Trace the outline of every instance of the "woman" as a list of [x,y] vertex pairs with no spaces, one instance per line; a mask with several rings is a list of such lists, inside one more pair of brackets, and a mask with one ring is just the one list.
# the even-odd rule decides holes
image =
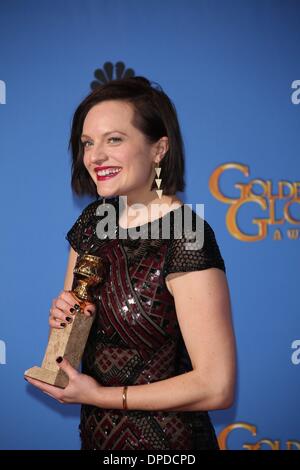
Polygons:
[[[73,157],[72,188],[79,195],[86,193],[98,198],[85,208],[66,236],[71,245],[64,289],[52,303],[50,314],[50,327],[64,329],[78,308],[70,291],[73,284],[73,270],[78,256],[89,253],[101,256],[108,268],[106,280],[94,295],[94,302],[87,305],[83,313],[96,316],[84,354],[82,373],[72,368],[67,359],[57,358],[59,365],[69,376],[69,385],[62,390],[32,379],[27,380],[62,403],[82,403],[80,429],[82,449],[148,449],[169,450],[218,449],[218,444],[207,411],[230,407],[233,401],[235,377],[235,344],[231,318],[230,299],[224,265],[212,228],[204,221],[198,234],[204,236],[204,243],[191,244],[192,238],[182,231],[181,237],[174,236],[179,225],[182,229],[186,214],[182,201],[175,194],[184,189],[184,156],[182,140],[175,107],[160,87],[153,87],[145,77],[132,77],[127,79],[111,81],[92,92],[78,107],[73,119],[70,143]],[[102,219],[95,210],[104,202],[117,210],[114,236],[100,236],[98,222]],[[190,233],[197,234],[199,216],[192,210]],[[163,224],[167,221],[170,229],[169,236],[163,236]],[[139,238],[129,236],[132,231],[142,234]],[[159,209],[160,217],[152,213],[154,207]],[[134,213],[137,204],[145,209]],[[120,238],[120,231],[128,235]]]

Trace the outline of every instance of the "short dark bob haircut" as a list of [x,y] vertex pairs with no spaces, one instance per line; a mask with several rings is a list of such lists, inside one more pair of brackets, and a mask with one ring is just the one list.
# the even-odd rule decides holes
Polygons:
[[[81,137],[84,121],[90,109],[101,102],[109,100],[118,100],[126,102],[132,105],[134,113],[132,125],[142,132],[150,143],[156,143],[162,136],[167,136],[169,140],[169,148],[160,163],[161,171],[160,177],[162,181],[161,186],[164,195],[173,195],[178,191],[183,191],[185,187],[184,176],[184,146],[176,111],[175,106],[159,85],[150,81],[144,77],[135,76],[127,78],[113,80],[96,88],[82,101],[74,113],[69,144],[72,158],[72,172],[71,183],[72,189],[79,197],[85,194],[97,197],[97,188],[85,167],[83,161],[84,148],[81,141]],[[154,178],[151,190],[156,187]]]

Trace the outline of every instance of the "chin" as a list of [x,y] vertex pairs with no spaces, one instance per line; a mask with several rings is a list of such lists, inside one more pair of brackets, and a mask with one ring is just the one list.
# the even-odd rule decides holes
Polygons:
[[105,198],[111,198],[119,195],[118,194],[118,193],[114,191],[105,191],[101,190],[98,188],[97,187],[97,192],[100,197]]

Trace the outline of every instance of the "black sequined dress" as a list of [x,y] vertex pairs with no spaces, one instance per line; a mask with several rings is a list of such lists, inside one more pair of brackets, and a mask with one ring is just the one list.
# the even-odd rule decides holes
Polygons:
[[[198,249],[188,249],[191,235],[186,230],[178,236],[178,213],[182,214],[182,221],[186,217],[183,205],[163,217],[140,227],[140,238],[134,238],[129,229],[125,240],[118,225],[119,210],[119,198],[106,199],[106,203],[117,210],[114,227],[115,239],[110,235],[105,239],[99,239],[99,222],[104,220],[103,215],[97,215],[96,210],[103,201],[97,200],[87,206],[65,237],[78,254],[90,253],[102,257],[107,268],[106,280],[95,294],[96,315],[83,357],[82,371],[93,377],[104,386],[119,386],[149,383],[170,378],[193,369],[179,327],[173,298],[164,283],[168,273],[201,270],[215,267],[225,271],[225,266],[213,230],[207,222],[202,219],[203,246]],[[186,450],[219,449],[214,429],[206,411],[156,411],[105,409],[83,404],[81,410],[80,432],[82,449],[163,450]],[[195,232],[198,215],[190,208],[193,232]],[[163,232],[163,222],[170,219],[170,234]]]

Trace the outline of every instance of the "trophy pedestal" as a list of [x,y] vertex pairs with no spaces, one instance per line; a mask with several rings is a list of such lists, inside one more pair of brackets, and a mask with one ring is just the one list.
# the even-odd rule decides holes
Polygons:
[[25,371],[24,376],[39,380],[48,384],[57,386],[61,388],[65,388],[68,383],[68,379],[66,375],[62,370],[54,371],[47,369],[41,367],[35,366]]
[[72,316],[73,320],[71,324],[67,324],[66,328],[60,329],[52,329],[49,339],[45,355],[41,367],[35,366],[25,371],[24,375],[61,388],[65,388],[68,384],[68,378],[64,371],[60,369],[56,361],[57,357],[61,356],[67,359],[74,368],[78,369],[85,346],[93,321],[94,317],[89,317],[82,313],[78,312]]

